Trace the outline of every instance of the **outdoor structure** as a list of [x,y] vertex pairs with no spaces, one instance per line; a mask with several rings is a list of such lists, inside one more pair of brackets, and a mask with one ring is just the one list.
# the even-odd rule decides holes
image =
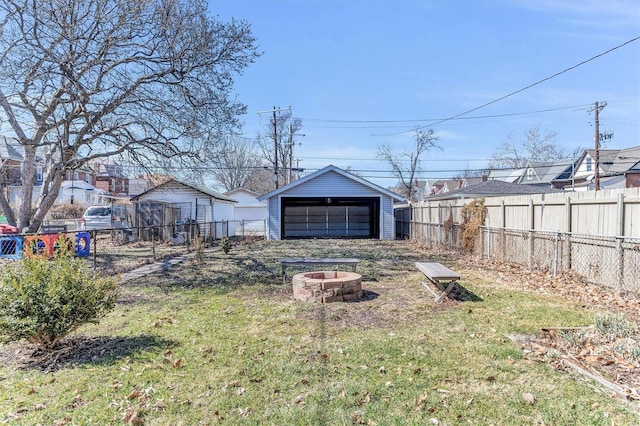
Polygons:
[[[162,235],[153,235],[166,240],[177,233],[197,230],[205,238],[221,236],[226,234],[233,235],[233,229],[227,229],[227,224],[234,219],[234,199],[210,189],[195,186],[175,179],[171,179],[132,198],[135,212],[134,227],[161,229]],[[149,238],[146,234],[140,238]]]
[[264,235],[265,225],[268,213],[267,206],[267,202],[258,200],[260,194],[243,188],[237,188],[224,194],[237,202],[234,206],[234,218],[237,226],[243,227],[241,228],[242,235],[250,234],[255,235]]
[[362,276],[354,272],[328,271],[317,271],[297,274],[292,279],[293,297],[298,300],[309,302],[326,303],[355,301],[362,297],[363,293],[361,284]]
[[404,201],[401,196],[376,185],[358,176],[349,173],[333,165],[324,168],[260,197],[260,201],[266,200],[268,204],[267,239],[276,240],[290,238],[358,238],[395,239],[395,226],[393,214],[393,201]]

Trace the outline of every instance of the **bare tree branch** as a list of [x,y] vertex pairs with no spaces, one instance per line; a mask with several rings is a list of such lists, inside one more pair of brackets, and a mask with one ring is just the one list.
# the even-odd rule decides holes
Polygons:
[[429,150],[433,148],[440,148],[437,144],[438,138],[432,129],[427,130],[417,130],[414,136],[415,142],[415,147],[413,151],[409,152],[403,152],[395,155],[388,145],[383,145],[378,148],[377,157],[387,163],[391,168],[393,173],[399,180],[402,195],[412,201],[416,201],[416,193],[414,183],[416,174],[421,170],[420,165],[421,157]]
[[490,162],[490,166],[496,168],[520,168],[525,167],[528,162],[542,162],[559,160],[567,157],[567,151],[556,145],[556,132],[548,130],[541,130],[541,125],[525,130],[524,139],[520,140],[516,140],[511,132],[494,153]]
[[[167,159],[187,165],[202,161],[199,154],[213,131],[224,133],[239,126],[238,118],[246,109],[232,96],[233,78],[259,56],[248,24],[242,21],[219,22],[207,16],[207,2],[203,0],[136,0],[124,1],[102,0],[4,0],[0,6],[0,120],[6,121],[24,151],[25,157],[23,187],[24,201],[18,210],[17,225],[24,230],[35,231],[57,196],[64,172],[101,157],[120,155],[149,164],[161,164]],[[38,200],[31,200],[37,158],[44,160],[46,170]]]

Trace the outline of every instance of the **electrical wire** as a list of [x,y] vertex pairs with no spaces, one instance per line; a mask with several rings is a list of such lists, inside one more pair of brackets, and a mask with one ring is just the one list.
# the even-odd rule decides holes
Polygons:
[[[476,107],[463,112],[430,124],[429,128],[443,123],[449,121],[460,118],[462,116],[486,107],[501,101],[529,89],[552,79],[579,67],[596,59],[612,52],[640,39],[640,36],[638,36],[592,57],[577,64],[549,76],[524,87]],[[374,136],[392,136],[406,133],[409,131],[400,132],[381,135],[371,135]],[[428,126],[421,126],[412,130],[419,130],[424,129]]]

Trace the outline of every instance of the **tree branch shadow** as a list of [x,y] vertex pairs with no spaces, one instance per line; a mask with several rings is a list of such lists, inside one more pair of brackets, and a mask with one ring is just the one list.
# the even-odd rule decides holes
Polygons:
[[122,358],[147,350],[158,351],[176,346],[176,342],[159,338],[155,336],[144,335],[128,337],[94,336],[75,335],[62,340],[53,349],[46,351],[42,350],[38,345],[22,342],[11,343],[0,349],[0,364],[8,368],[23,370],[37,370],[43,372],[54,372],[69,367],[88,364],[99,365],[107,365],[120,362]]

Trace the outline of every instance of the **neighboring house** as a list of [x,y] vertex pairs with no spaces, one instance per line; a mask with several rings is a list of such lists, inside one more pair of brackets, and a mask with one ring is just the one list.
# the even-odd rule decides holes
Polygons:
[[[24,153],[23,147],[15,139],[4,136],[0,136],[0,188],[4,193],[9,203],[15,205],[21,202],[23,197],[22,184]],[[43,170],[42,161],[39,157],[35,159],[38,163],[36,166],[36,179],[32,197],[35,201],[39,195],[43,178]]]
[[484,177],[466,177],[454,179],[439,180],[434,183],[429,194],[426,196],[445,194],[449,192],[457,190],[483,181],[487,179],[485,175]]
[[525,172],[525,168],[500,168],[490,170],[487,180],[495,180],[502,181],[510,183],[515,183],[519,181]]
[[268,205],[267,239],[276,240],[290,238],[356,238],[395,239],[395,224],[393,212],[394,201],[404,201],[401,196],[330,164],[324,168],[280,188],[258,197],[260,201],[266,201]]
[[107,192],[117,197],[124,197],[129,195],[129,178],[124,173],[122,166],[112,161],[96,161],[88,165],[95,172],[95,185],[97,188]]
[[260,194],[243,188],[237,188],[224,194],[238,202],[234,206],[234,215],[236,227],[240,227],[243,233],[255,233],[264,234],[268,213],[266,201],[259,201]]
[[[160,226],[174,226],[174,231],[186,223],[193,223],[197,222],[202,236],[208,236],[212,233],[217,236],[224,234],[234,235],[233,223],[226,222],[224,229],[212,228],[214,222],[234,221],[234,205],[236,201],[229,197],[211,189],[200,187],[174,179],[171,179],[132,198],[131,201],[134,205],[135,215],[134,224],[141,227]],[[228,231],[226,226],[230,227]]]
[[[640,187],[640,146],[616,150],[604,149],[599,149],[599,162],[598,173],[601,189],[608,189]],[[595,168],[595,149],[586,150],[576,163],[573,174],[569,179],[573,185],[578,190],[593,190],[596,171]],[[558,188],[564,183],[565,188],[568,186],[565,178],[565,182],[553,182]]]
[[86,206],[95,205],[105,205],[111,202],[109,194],[82,180],[63,180],[57,199],[56,197],[56,203],[68,203],[72,204],[79,203]]
[[428,197],[426,201],[461,199],[470,199],[492,197],[538,194],[556,192],[560,191],[550,188],[550,186],[544,187],[533,185],[524,185],[506,182],[499,180],[488,180],[482,182],[442,194]]
[[[0,184],[7,185],[21,185],[22,181],[24,154],[23,147],[19,144],[17,140],[0,135]],[[36,185],[41,185],[43,178],[43,167],[41,157],[37,157],[36,174]]]
[[560,182],[565,180],[570,177],[576,166],[576,161],[572,160],[560,160],[562,161],[544,162],[528,162],[524,169],[524,173],[520,177],[515,183],[526,185],[535,185],[545,187],[555,187],[553,182]]
[[136,196],[144,192],[169,180],[173,180],[173,176],[157,174],[150,175],[142,175],[135,178],[129,178],[129,196],[132,197]]

